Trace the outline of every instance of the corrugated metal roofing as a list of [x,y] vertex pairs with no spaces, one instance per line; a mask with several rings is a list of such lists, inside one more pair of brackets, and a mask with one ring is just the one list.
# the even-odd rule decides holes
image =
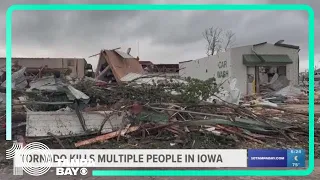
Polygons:
[[127,59],[131,58],[135,58],[134,57],[128,54],[118,50],[114,50],[115,52],[123,58]]

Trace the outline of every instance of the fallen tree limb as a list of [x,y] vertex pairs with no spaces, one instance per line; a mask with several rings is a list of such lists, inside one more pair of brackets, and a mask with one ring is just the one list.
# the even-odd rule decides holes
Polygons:
[[[19,123],[18,125],[14,125],[13,124],[12,129],[16,129],[27,125],[26,124],[25,122],[21,122],[23,123]],[[6,131],[6,129],[4,128],[2,129],[0,129],[0,135],[4,135]]]
[[62,142],[57,136],[50,132],[46,133],[56,139],[60,146],[64,149],[65,149],[65,147]]
[[291,141],[292,142],[294,141],[288,136],[284,133],[282,129],[274,126],[267,122],[268,119],[266,117],[260,116],[246,109],[245,109],[248,114],[252,114],[254,119],[258,121],[262,122],[268,125],[272,128],[276,130],[283,135],[286,139]]
[[238,132],[236,132],[234,131],[219,125],[216,126],[221,129],[230,133],[232,133],[244,138],[254,141],[261,144],[265,144],[263,141],[256,139],[247,135],[242,134]]
[[160,129],[171,126],[182,122],[176,121],[178,122],[172,122],[167,124],[161,125],[154,127],[145,129],[146,131],[150,131]]
[[[88,145],[95,143],[100,142],[117,137],[117,136],[119,132],[118,131],[114,131],[116,132],[113,132],[99,136],[89,139],[75,143],[75,147],[78,147]],[[127,130],[123,130],[123,131],[127,131],[125,132],[127,133],[133,132],[139,129],[141,127],[137,126],[132,126],[134,127],[131,127]],[[121,130],[120,135],[121,133],[122,132]]]
[[187,113],[200,115],[213,117],[223,119],[229,120],[230,118],[226,116],[213,114],[209,113],[195,112],[196,111],[181,110],[175,109],[163,108],[148,106],[146,106],[146,107],[157,110],[161,110],[170,111],[183,113]]
[[[304,111],[300,110],[294,110],[287,108],[276,107],[265,105],[250,105],[250,107],[262,107],[271,109],[275,109],[277,110],[286,112],[294,114],[299,114],[307,116],[309,116],[309,112]],[[320,113],[314,113],[315,116],[320,116]]]
[[263,128],[263,127],[256,124],[251,124],[240,122],[235,121],[235,122],[222,119],[207,119],[205,120],[198,120],[186,121],[180,122],[180,124],[193,126],[211,125],[223,125],[236,127],[246,129],[250,131],[255,132],[260,134],[264,134],[268,135],[277,133],[277,131],[275,130],[271,130]]
[[[251,111],[240,106],[229,103],[225,103],[224,106],[234,109],[236,112],[240,112],[241,111],[247,114],[247,116],[248,116],[257,121],[262,122],[274,129],[278,131],[280,133],[286,138],[292,142],[293,140],[289,137],[279,128],[275,127],[269,123],[267,122],[267,118],[263,117],[264,118],[260,118],[263,116],[260,116]],[[271,108],[271,106],[266,106],[269,107]],[[273,106],[272,108],[274,108]]]
[[[99,129],[98,134],[100,135],[103,128],[105,124],[110,118],[113,114],[114,113],[108,114],[107,115],[104,111],[105,115],[105,118],[101,124]],[[111,122],[110,125],[112,126]]]

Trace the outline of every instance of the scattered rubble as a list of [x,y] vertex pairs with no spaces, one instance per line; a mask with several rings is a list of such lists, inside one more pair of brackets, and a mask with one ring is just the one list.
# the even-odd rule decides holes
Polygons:
[[[39,77],[27,83],[22,83],[28,77],[22,77],[25,67],[13,73],[12,83],[16,87],[13,91],[13,111],[12,119],[14,134],[24,136],[27,142],[36,141],[56,141],[60,148],[93,148],[97,146],[105,148],[231,148],[242,147],[246,144],[261,146],[273,144],[277,146],[288,146],[292,143],[304,146],[308,139],[308,111],[282,108],[282,104],[289,103],[293,98],[299,101],[308,100],[306,92],[300,88],[287,86],[285,79],[278,78],[271,85],[276,91],[275,93],[261,96],[254,95],[241,97],[241,92],[236,88],[237,79],[231,80],[230,90],[221,90],[221,85],[217,84],[214,78],[203,81],[189,78],[184,80],[174,77],[167,77],[159,75],[153,75],[139,74],[140,68],[121,70],[121,72],[114,73],[117,69],[114,64],[123,65],[117,60],[123,58],[129,58],[135,61],[133,57],[111,51],[101,51],[102,57],[110,66],[111,72],[115,74],[115,81],[106,80],[98,75],[96,79],[87,77],[83,79],[74,80],[64,74]],[[5,122],[5,107],[1,106],[1,133],[4,134]],[[5,94],[1,93],[0,100],[1,105],[5,104]],[[316,125],[315,130],[316,140],[320,131],[320,127]],[[315,113],[316,120],[320,118],[320,114]],[[101,74],[105,73],[103,68]]]
[[[25,88],[28,84],[26,77],[24,74],[25,74],[26,69],[25,67],[13,73],[11,78],[12,80],[11,85],[13,90],[14,89],[21,89]],[[6,81],[4,81],[1,85],[2,87],[6,87]]]

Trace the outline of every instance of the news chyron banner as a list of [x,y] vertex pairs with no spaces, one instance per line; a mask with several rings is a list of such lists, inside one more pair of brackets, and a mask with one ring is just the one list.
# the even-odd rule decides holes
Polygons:
[[248,167],[305,167],[305,162],[306,158],[305,157],[305,150],[301,149],[292,149],[284,150],[286,149],[269,150],[265,150],[252,149],[248,150]]
[[275,150],[219,149],[50,149],[43,143],[34,142],[24,146],[16,145],[7,151],[6,159],[13,159],[14,175],[23,175],[24,172],[30,175],[36,176],[40,176],[47,173],[51,168],[55,168],[56,175],[88,175],[88,166],[92,169],[105,167],[122,168],[132,167],[167,168],[179,167],[184,168],[197,168],[201,167],[212,168],[218,167],[233,168],[260,167],[305,167],[305,151],[301,149],[295,150]]

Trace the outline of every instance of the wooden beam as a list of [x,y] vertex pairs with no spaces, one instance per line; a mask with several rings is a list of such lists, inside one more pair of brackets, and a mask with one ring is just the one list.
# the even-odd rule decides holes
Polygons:
[[109,65],[95,78],[99,80],[100,80],[100,78],[104,76],[110,68],[110,65]]

